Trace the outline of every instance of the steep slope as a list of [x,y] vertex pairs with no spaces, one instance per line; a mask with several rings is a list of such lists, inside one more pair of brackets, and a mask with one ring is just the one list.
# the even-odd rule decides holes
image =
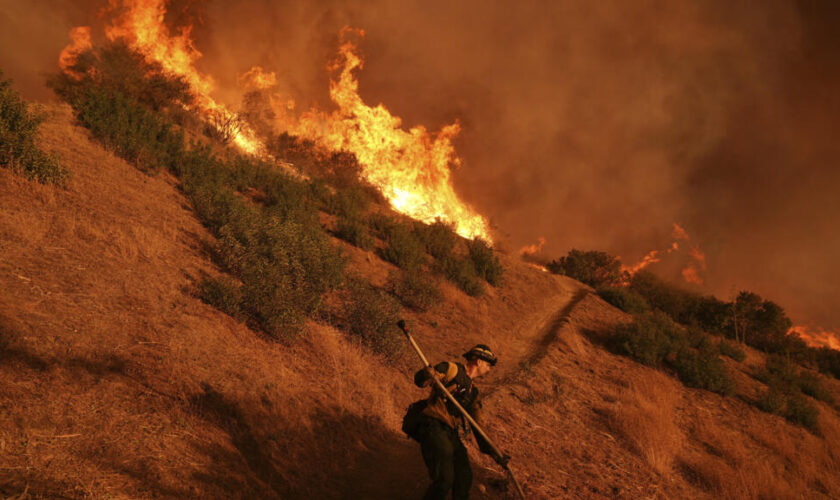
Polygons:
[[[98,146],[73,120],[67,107],[55,107],[42,130],[44,148],[58,151],[74,175],[66,191],[33,183],[0,170],[0,494],[49,498],[421,498],[427,477],[416,445],[398,431],[406,404],[425,395],[409,382],[417,363],[412,357],[391,366],[331,327],[309,322],[307,336],[290,346],[274,342],[196,299],[194,288],[201,276],[219,274],[207,255],[213,238],[197,220],[170,175],[146,176]],[[746,374],[764,361],[752,350],[745,364],[729,363],[739,383],[737,398],[686,388],[670,376],[607,352],[599,343],[605,332],[628,317],[596,297],[586,286],[502,256],[506,284],[474,299],[444,282],[444,302],[430,313],[405,313],[418,341],[432,360],[453,359],[476,342],[489,343],[500,356],[500,365],[480,384],[486,398],[488,432],[513,456],[512,467],[532,498],[840,498],[840,422],[835,409],[819,402],[822,437],[755,409],[751,402],[763,386]],[[470,447],[476,473],[474,498],[514,498],[497,467]],[[380,286],[394,267],[372,254],[338,241],[350,259],[350,268]],[[830,391],[840,399],[840,386],[831,380]]]

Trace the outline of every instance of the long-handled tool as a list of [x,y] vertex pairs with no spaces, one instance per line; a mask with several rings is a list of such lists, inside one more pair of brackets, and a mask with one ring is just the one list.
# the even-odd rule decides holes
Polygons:
[[[473,428],[486,442],[490,447],[494,454],[499,457],[503,456],[499,450],[479,425],[459,403],[438,378],[432,377],[433,381],[437,387],[455,406],[463,415]],[[426,367],[432,367],[416,342],[407,330],[405,322],[401,320],[396,324],[404,333]],[[516,489],[521,499],[525,500],[524,492],[507,463],[501,465],[508,474]]]

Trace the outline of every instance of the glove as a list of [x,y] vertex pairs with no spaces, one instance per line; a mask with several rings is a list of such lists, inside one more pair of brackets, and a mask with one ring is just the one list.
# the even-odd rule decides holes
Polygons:
[[507,467],[507,465],[511,458],[510,456],[506,454],[501,454],[503,455],[497,455],[493,458],[496,462],[496,463],[503,467]]

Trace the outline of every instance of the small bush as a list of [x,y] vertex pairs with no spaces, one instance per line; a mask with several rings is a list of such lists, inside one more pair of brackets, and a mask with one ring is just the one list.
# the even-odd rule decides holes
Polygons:
[[490,284],[497,287],[500,284],[504,270],[498,258],[493,253],[492,249],[487,242],[479,238],[477,238],[468,242],[469,257],[478,276],[482,278]]
[[355,283],[349,289],[349,296],[346,302],[346,314],[349,332],[359,338],[362,342],[373,350],[391,359],[398,357],[405,349],[405,341],[394,328],[399,318],[400,307],[396,300],[385,293],[362,283]]
[[468,259],[460,259],[454,256],[451,256],[443,262],[438,263],[447,279],[453,283],[460,289],[469,295],[475,297],[481,296],[484,292],[484,286],[474,267],[472,260]]
[[718,345],[718,348],[721,355],[727,356],[734,360],[738,362],[743,362],[746,358],[746,354],[744,350],[736,344],[730,341],[723,339],[722,338]]
[[44,119],[43,115],[31,112],[27,103],[11,88],[11,81],[4,80],[0,70],[0,166],[12,169],[30,179],[45,184],[65,185],[69,175],[55,154],[47,154],[37,147],[37,130]]
[[667,316],[659,312],[655,312],[638,316],[630,323],[620,325],[615,331],[610,343],[613,350],[629,356],[642,363],[654,367],[660,367],[663,361],[676,343],[682,341],[682,336],[676,324]]
[[818,424],[818,409],[801,395],[793,395],[787,398],[787,404],[785,412],[785,418],[792,422],[803,426],[814,432],[818,431],[817,422]]
[[363,223],[357,219],[340,216],[337,224],[336,236],[362,249],[367,250],[373,249],[374,241],[368,232],[368,228]]
[[632,290],[625,287],[617,286],[602,286],[597,289],[598,295],[607,302],[625,312],[633,314],[642,313],[649,311],[650,307],[642,296]]
[[424,256],[424,250],[420,242],[411,230],[409,226],[402,224],[397,224],[389,232],[387,238],[387,246],[382,252],[382,257],[386,260],[394,264],[403,269],[413,269],[417,267],[422,263]]
[[798,388],[805,394],[815,399],[829,403],[833,403],[834,399],[830,393],[821,382],[819,376],[815,374],[805,371],[801,371],[797,381]]
[[762,395],[757,402],[757,406],[763,411],[777,415],[783,415],[786,402],[786,397],[783,391],[775,387],[769,387]]
[[199,296],[203,301],[229,315],[235,318],[239,318],[242,312],[241,309],[242,296],[240,287],[233,279],[223,276],[216,278],[205,278],[198,284]]
[[327,211],[335,215],[342,216],[349,218],[359,219],[370,203],[370,198],[367,192],[359,186],[353,186],[346,188],[340,189],[327,199]]
[[725,395],[730,395],[734,393],[734,383],[725,366],[711,342],[706,342],[697,349],[685,348],[679,350],[673,364],[679,378],[688,386],[707,390]]
[[367,217],[367,224],[376,235],[382,239],[387,240],[388,236],[399,223],[392,217],[378,212],[374,212]]
[[446,260],[451,254],[453,249],[458,241],[459,237],[455,232],[452,226],[440,220],[438,220],[429,225],[419,222],[414,225],[419,238],[424,245],[426,252],[438,260]]
[[615,286],[621,282],[621,266],[619,260],[605,252],[595,251],[582,251],[573,248],[567,255],[551,262],[546,267],[552,273],[565,275],[596,288],[603,286]]
[[427,311],[442,300],[442,296],[437,281],[428,275],[415,270],[411,271],[397,272],[391,273],[388,280],[389,287],[398,298],[407,306],[420,311]]

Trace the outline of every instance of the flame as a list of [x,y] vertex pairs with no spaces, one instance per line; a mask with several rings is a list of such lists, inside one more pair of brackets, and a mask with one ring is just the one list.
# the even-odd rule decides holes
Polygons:
[[796,334],[805,341],[808,346],[817,348],[821,347],[825,347],[836,350],[840,350],[840,333],[829,331],[819,327],[800,326],[793,326],[787,334]]
[[546,242],[546,238],[542,236],[539,236],[536,244],[528,245],[522,247],[519,251],[520,256],[533,256],[541,252]]
[[[621,265],[621,271],[629,276],[633,275],[650,265],[661,261],[663,255],[667,255],[680,250],[680,241],[690,241],[690,237],[686,230],[677,223],[673,223],[671,235],[673,240],[668,248],[661,250],[652,250],[638,262],[632,265]],[[700,249],[699,245],[696,245],[689,250],[689,255],[692,260],[681,272],[684,279],[687,283],[703,284],[703,279],[701,273],[706,270],[706,256]]]
[[621,266],[621,271],[627,273],[631,276],[635,274],[639,271],[654,263],[659,262],[661,259],[657,257],[660,252],[659,250],[653,250],[646,255],[637,263],[633,265],[628,266],[624,265]]
[[453,224],[456,232],[466,238],[479,237],[491,243],[488,225],[484,218],[459,199],[452,186],[450,167],[458,167],[461,162],[451,142],[461,130],[457,122],[443,127],[438,133],[431,133],[422,126],[416,126],[406,131],[402,127],[402,119],[393,115],[383,104],[368,106],[358,94],[359,84],[354,72],[364,67],[356,43],[350,39],[354,36],[363,37],[364,31],[344,28],[341,33],[342,43],[339,50],[341,64],[330,67],[340,71],[340,76],[330,82],[330,97],[339,108],[330,114],[314,110],[304,113],[296,122],[287,124],[291,133],[311,139],[332,150],[345,150],[354,154],[362,167],[361,175],[380,190],[395,210],[429,224],[437,219]]
[[[236,115],[211,97],[214,86],[213,79],[197,71],[195,61],[201,57],[201,53],[195,48],[190,37],[191,26],[181,27],[179,34],[172,34],[164,23],[165,9],[165,0],[109,0],[109,7],[106,12],[122,11],[105,29],[105,34],[109,40],[123,39],[135,50],[142,54],[147,61],[159,64],[166,72],[182,78],[188,83],[195,98],[197,110],[207,118],[220,117],[223,124]],[[245,152],[256,155],[261,155],[264,147],[251,129],[243,123],[232,132],[232,142]],[[90,30],[86,27],[77,27],[70,31],[71,43],[62,53],[62,62],[67,61],[72,64],[80,50],[90,47]]]
[[[461,129],[457,122],[446,126],[436,133],[428,132],[422,125],[403,131],[400,118],[392,115],[383,104],[372,107],[364,103],[358,93],[358,82],[353,71],[362,68],[363,62],[351,37],[364,35],[364,31],[345,28],[341,31],[340,63],[329,68],[341,71],[338,79],[330,82],[330,97],[339,108],[330,114],[314,110],[305,113],[298,119],[285,124],[289,132],[311,139],[332,150],[345,150],[354,154],[362,167],[361,175],[383,193],[394,209],[413,218],[429,223],[438,219],[452,224],[458,234],[468,238],[481,238],[492,243],[487,221],[459,199],[452,186],[449,167],[457,167],[461,162],[451,142]],[[165,0],[109,0],[109,12],[120,12],[104,30],[109,40],[122,39],[151,62],[158,63],[166,72],[184,79],[189,84],[198,111],[213,123],[228,123],[236,115],[211,97],[214,86],[214,80],[196,70],[195,63],[202,55],[191,39],[191,26],[182,27],[177,33],[172,33],[164,23]],[[262,155],[265,147],[250,127],[243,123],[232,134],[233,143],[247,153]],[[242,76],[241,82],[262,89],[276,85],[276,76],[257,66]],[[282,102],[288,110],[294,107],[293,101]],[[71,45],[66,51],[69,57],[74,53]]]
[[273,87],[278,83],[274,72],[267,72],[260,66],[253,66],[250,70],[239,76],[238,81],[240,85],[245,88],[250,88],[260,90],[264,90]]
[[691,249],[689,253],[693,261],[688,264],[681,272],[684,279],[687,283],[691,283],[701,285],[704,283],[700,273],[706,270],[706,256],[699,248],[699,246],[696,246]]
[[74,78],[79,79],[84,76],[71,69],[76,62],[79,54],[92,48],[91,35],[91,29],[87,26],[79,26],[71,29],[69,36],[71,43],[63,49],[59,56],[59,66],[62,71]]

